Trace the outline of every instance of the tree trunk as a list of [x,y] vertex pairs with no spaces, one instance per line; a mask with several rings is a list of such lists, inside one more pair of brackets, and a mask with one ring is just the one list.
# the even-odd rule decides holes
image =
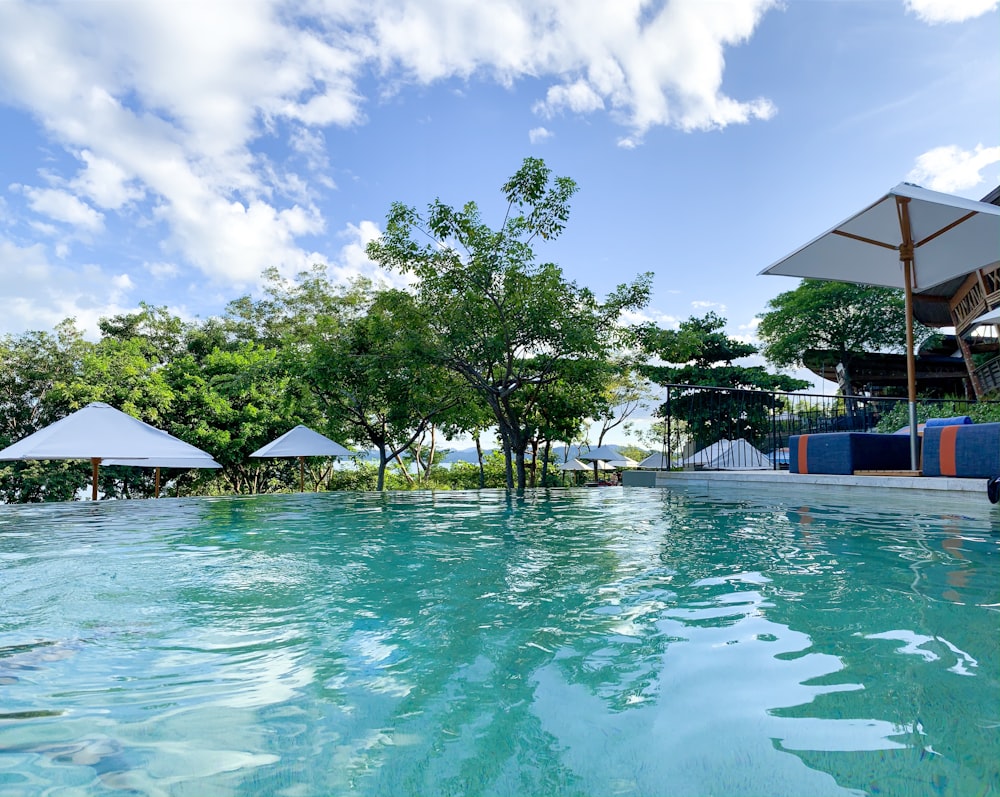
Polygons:
[[477,431],[474,437],[476,445],[477,455],[479,470],[479,488],[482,489],[485,487],[485,471],[484,467],[483,454],[479,432]]
[[377,476],[376,490],[380,492],[384,490],[385,478],[385,474],[387,463],[387,454],[384,446],[379,446],[379,462]]

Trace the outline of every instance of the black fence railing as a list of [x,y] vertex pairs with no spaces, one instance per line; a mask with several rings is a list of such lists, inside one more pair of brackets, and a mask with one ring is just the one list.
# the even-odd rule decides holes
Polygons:
[[[666,386],[666,400],[660,409],[664,424],[663,453],[673,467],[716,469],[780,469],[788,467],[788,440],[792,435],[844,431],[874,431],[879,424],[906,427],[906,398],[859,396],[840,396],[748,390],[675,384]],[[975,401],[920,399],[920,406],[933,417],[968,414]],[[979,402],[998,406],[1000,402]]]

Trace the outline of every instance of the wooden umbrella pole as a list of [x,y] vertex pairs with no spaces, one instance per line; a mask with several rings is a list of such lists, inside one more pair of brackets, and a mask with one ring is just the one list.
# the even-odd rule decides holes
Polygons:
[[92,470],[92,501],[98,501],[98,484],[99,466],[102,459],[94,457],[96,458],[91,458]]
[[160,467],[155,467],[154,486],[154,497],[158,499],[160,492]]
[[300,472],[300,492],[304,492],[304,464],[305,456],[299,456]]
[[919,470],[919,451],[916,414],[916,367],[915,363],[913,294],[914,280],[914,250],[909,213],[909,197],[896,197],[901,236],[899,256],[904,272],[904,292],[906,331],[906,348],[908,403],[908,416],[910,428],[911,470],[915,471]]

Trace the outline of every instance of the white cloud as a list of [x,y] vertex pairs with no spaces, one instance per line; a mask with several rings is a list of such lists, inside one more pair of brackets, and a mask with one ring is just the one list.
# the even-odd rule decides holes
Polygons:
[[79,328],[95,338],[97,334],[97,321],[103,316],[131,311],[137,308],[128,305],[128,294],[135,287],[127,275],[109,273],[94,265],[69,267],[51,262],[44,246],[38,244],[22,247],[0,237],[0,280],[4,285],[3,311],[0,315],[0,334],[16,334],[30,330],[49,330],[65,318],[75,318]]
[[907,10],[913,13],[923,21],[931,24],[960,22],[981,16],[994,10],[1000,5],[1000,0],[904,0]]
[[70,181],[69,186],[92,201],[98,206],[110,210],[119,209],[128,202],[142,199],[144,194],[143,190],[130,181],[124,170],[117,164],[109,160],[97,157],[91,151],[83,150],[79,157],[86,165],[74,180]]
[[[161,254],[150,252],[144,269],[156,278],[193,265],[213,283],[253,284],[264,267],[275,266],[288,275],[309,265],[315,256],[303,241],[326,230],[315,200],[316,191],[334,189],[322,127],[361,125],[367,99],[361,88],[378,94],[406,84],[458,79],[492,80],[506,86],[524,78],[544,87],[535,107],[541,115],[610,113],[626,130],[619,145],[636,146],[655,125],[698,131],[769,118],[775,110],[766,99],[733,99],[722,92],[726,48],[746,42],[776,0],[666,0],[662,2],[589,0],[388,0],[296,3],[291,0],[201,0],[197,3],[6,2],[0,2],[0,101],[29,112],[53,143],[74,159],[74,171],[42,176],[47,185],[19,187],[27,202],[22,223],[56,235],[55,221],[94,236],[122,225],[160,231]],[[278,171],[263,152],[265,135],[303,156],[304,174]],[[346,273],[366,268],[357,243],[345,246]],[[552,134],[543,126],[528,133],[534,143]],[[359,242],[367,234],[364,222],[356,229]],[[59,243],[63,256],[71,254],[65,241]]]
[[90,232],[95,232],[103,229],[103,215],[69,192],[61,189],[43,189],[26,186],[14,186],[21,190],[27,198],[31,209],[37,213],[53,220]]
[[984,181],[983,170],[1000,162],[1000,146],[988,147],[979,144],[972,150],[964,150],[954,145],[937,147],[922,154],[917,158],[915,167],[907,176],[907,180],[934,190],[945,192],[959,192],[974,188]]
[[544,127],[537,127],[529,130],[529,139],[532,144],[539,143],[552,137],[554,133]]

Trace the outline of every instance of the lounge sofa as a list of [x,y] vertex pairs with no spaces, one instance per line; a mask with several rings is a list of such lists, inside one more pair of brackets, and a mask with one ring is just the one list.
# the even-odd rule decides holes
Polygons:
[[928,422],[923,435],[923,475],[928,476],[949,476],[969,478],[991,478],[1000,476],[1000,423],[966,424],[933,426]]
[[862,470],[910,470],[910,437],[894,434],[835,432],[791,436],[789,440],[790,472],[804,474],[826,474],[849,475]]

